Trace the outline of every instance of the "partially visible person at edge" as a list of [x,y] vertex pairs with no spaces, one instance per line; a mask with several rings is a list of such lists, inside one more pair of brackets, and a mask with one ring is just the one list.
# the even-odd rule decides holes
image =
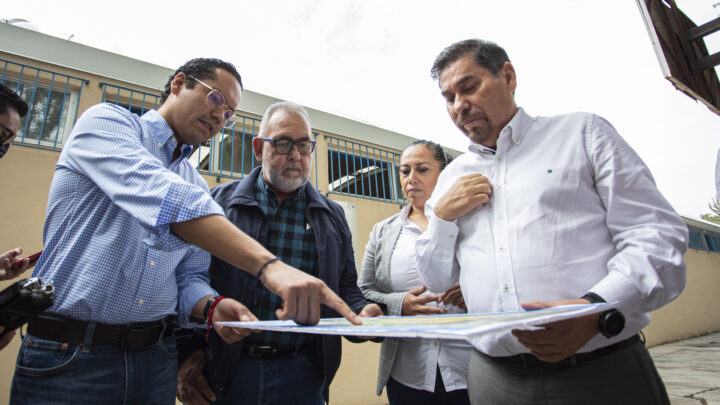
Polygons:
[[[285,264],[226,219],[221,208],[212,200],[206,183],[187,159],[195,146],[211,138],[223,128],[232,125],[242,89],[241,77],[231,64],[217,59],[193,59],[178,69],[167,81],[158,111],[152,110],[140,117],[117,105],[101,104],[90,108],[78,119],[60,155],[51,186],[43,235],[45,248],[33,274],[55,283],[55,302],[45,315],[30,321],[20,350],[11,390],[11,403],[81,403],[86,404],[173,403],[176,389],[177,363],[173,318],[184,328],[228,320],[254,320],[254,316],[241,304],[231,299],[220,299],[208,283],[209,254],[204,249],[257,276],[262,270],[261,281],[284,300],[277,317],[312,324],[318,322],[321,303],[328,304],[357,324],[358,318],[322,281]],[[214,327],[215,331],[228,342],[238,341],[248,333],[241,329]]]
[[[352,246],[352,236],[341,207],[323,195],[308,181],[311,173],[315,143],[308,114],[303,107],[291,102],[279,102],[270,106],[263,115],[258,134],[252,142],[255,157],[261,164],[243,179],[214,187],[211,193],[230,221],[282,260],[322,280],[361,316],[377,316],[382,314],[380,307],[367,301],[359,290]],[[337,336],[268,332],[252,335],[237,344],[226,344],[212,331],[206,345],[204,333],[196,332],[195,344],[179,344],[181,358],[190,355],[181,365],[178,374],[178,398],[186,404],[207,404],[209,399],[216,404],[322,404],[328,401],[330,385],[341,361],[341,338]],[[280,298],[262,285],[255,277],[213,255],[209,271],[211,284],[220,294],[239,300],[262,320],[277,320],[275,313],[282,305]],[[322,308],[321,317],[336,317],[337,313],[328,308]],[[193,351],[198,344],[205,346],[203,350]]]
[[[414,142],[403,151],[400,162],[399,176],[404,195],[410,203],[398,213],[376,224],[371,232],[365,251],[359,285],[366,298],[386,306],[388,315],[402,316],[466,312],[460,289],[457,284],[441,294],[430,291],[424,286],[417,269],[415,247],[417,237],[428,228],[424,209],[425,203],[432,193],[440,173],[451,159],[439,144],[429,141],[419,140]],[[377,387],[377,395],[381,394],[386,384],[388,399],[391,405],[440,404],[469,404],[466,386],[467,368],[471,347],[467,342],[450,340],[412,339],[385,338],[381,348]]]
[[[21,118],[25,117],[28,111],[28,105],[18,94],[0,82],[0,159],[6,154],[20,127]],[[0,254],[0,280],[8,280],[17,277],[30,267],[30,262],[26,257],[23,262],[19,267],[13,268],[13,264],[18,260],[23,251],[22,247],[18,247],[9,251]],[[6,331],[4,327],[0,325],[0,349],[6,347],[15,335],[15,331]]]
[[505,51],[494,43],[473,39],[452,44],[440,53],[431,69],[453,122],[471,141],[468,152],[455,159],[441,174],[432,197],[427,202],[428,230],[418,238],[417,249],[419,273],[429,289],[440,292],[459,281],[469,313],[509,312],[571,304],[617,303],[617,309],[545,325],[541,329],[509,331],[470,337],[473,349],[468,370],[468,391],[472,404],[668,404],[668,395],[639,333],[649,322],[648,313],[675,299],[685,287],[686,268],[683,256],[687,248],[688,227],[659,192],[646,165],[605,119],[585,112],[548,117],[532,117],[516,106],[514,95],[517,84],[516,72]]

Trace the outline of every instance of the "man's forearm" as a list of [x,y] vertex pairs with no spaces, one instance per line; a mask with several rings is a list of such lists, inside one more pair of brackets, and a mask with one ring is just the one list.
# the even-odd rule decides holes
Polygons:
[[212,215],[170,225],[172,232],[185,241],[201,248],[235,266],[245,270],[255,275],[263,264],[274,256],[259,243],[239,229],[224,217],[219,215]]
[[[301,324],[316,325],[320,318],[320,305],[325,304],[354,324],[361,324],[359,317],[321,280],[276,259],[264,268],[264,276],[260,279],[268,289],[281,297],[283,301],[283,307],[275,312],[279,319],[291,319]],[[219,215],[212,215],[170,225],[172,232],[182,239],[207,251],[232,265],[257,276],[262,266],[275,256],[256,241],[237,228],[224,217]]]

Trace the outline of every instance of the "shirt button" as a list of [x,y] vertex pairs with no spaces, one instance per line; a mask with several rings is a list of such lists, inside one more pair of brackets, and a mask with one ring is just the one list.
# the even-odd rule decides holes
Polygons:
[[152,259],[149,263],[149,264],[152,268],[155,264],[155,263]]
[[503,215],[502,214],[498,214],[497,217],[498,219],[502,219],[503,217]]
[[499,162],[503,161],[502,160],[502,157],[498,157],[497,160]]
[[504,187],[501,185],[497,185],[496,188],[498,190],[500,190]]
[[454,238],[454,235],[449,235],[449,238],[452,239]]
[[503,287],[503,291],[505,292],[509,292],[510,290],[508,285],[504,285]]
[[138,301],[139,306],[142,306],[144,302],[144,301],[145,300],[141,299]]
[[504,252],[504,247],[500,246],[502,247],[499,247],[499,251],[502,252]]
[[162,147],[162,143],[158,143],[157,145],[158,147]]

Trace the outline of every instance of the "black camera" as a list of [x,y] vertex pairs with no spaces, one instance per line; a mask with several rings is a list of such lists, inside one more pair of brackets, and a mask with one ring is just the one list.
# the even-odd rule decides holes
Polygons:
[[32,277],[33,278],[19,280],[0,292],[0,325],[4,326],[6,330],[14,330],[34,318],[52,305],[54,300],[54,289],[52,282],[46,283],[42,278]]

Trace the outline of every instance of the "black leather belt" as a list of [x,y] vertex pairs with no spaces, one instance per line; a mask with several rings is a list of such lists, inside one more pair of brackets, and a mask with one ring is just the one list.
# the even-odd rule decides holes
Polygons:
[[495,360],[518,367],[530,369],[545,370],[559,370],[573,368],[585,362],[599,358],[610,354],[614,352],[631,346],[637,344],[644,344],[639,335],[634,335],[633,337],[593,351],[585,353],[577,353],[567,358],[555,363],[551,363],[540,360],[533,355],[527,353],[504,357],[489,357]]
[[288,355],[297,355],[307,350],[311,349],[314,345],[309,343],[308,345],[298,346],[275,347],[267,346],[244,346],[239,349],[239,353],[244,355],[267,358],[268,357],[274,357]]
[[[143,323],[136,323],[124,325],[118,325],[96,324],[93,334],[92,345],[110,345],[117,346],[123,350],[136,350],[157,343],[161,337],[169,337],[173,331],[173,316],[158,321]],[[28,322],[27,333],[40,338],[66,343],[70,343],[83,346],[85,339],[85,334],[88,323],[79,321],[39,316]]]

